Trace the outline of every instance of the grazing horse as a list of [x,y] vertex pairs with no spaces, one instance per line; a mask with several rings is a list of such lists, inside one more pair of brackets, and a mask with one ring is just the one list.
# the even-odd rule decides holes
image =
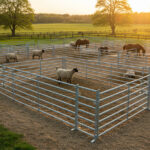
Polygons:
[[126,50],[127,51],[127,55],[129,51],[132,51],[137,52],[137,56],[140,56],[140,51],[142,51],[144,57],[146,50],[139,44],[127,44],[123,46],[123,50]]
[[75,48],[78,48],[79,50],[81,44],[82,45],[86,45],[86,48],[88,48],[89,44],[89,40],[85,39],[81,40],[82,39],[78,39],[75,43]]

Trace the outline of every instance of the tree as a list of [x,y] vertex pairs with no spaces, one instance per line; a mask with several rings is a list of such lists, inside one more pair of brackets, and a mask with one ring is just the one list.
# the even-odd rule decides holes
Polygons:
[[16,29],[22,28],[25,29],[31,29],[32,27],[32,23],[34,16],[33,9],[32,9],[28,0],[0,0],[0,10],[1,22],[0,24],[2,24],[4,29],[10,29],[13,37],[14,35],[15,37]]
[[113,36],[115,33],[117,17],[119,14],[124,13],[131,12],[131,9],[128,3],[127,4],[127,0],[97,0],[96,8],[97,8],[100,10],[96,12],[93,17],[94,24],[109,24],[111,28]]

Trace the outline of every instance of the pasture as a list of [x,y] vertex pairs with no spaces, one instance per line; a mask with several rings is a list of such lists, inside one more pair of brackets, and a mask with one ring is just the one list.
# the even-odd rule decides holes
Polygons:
[[[53,24],[33,24],[32,29],[33,30],[25,30],[21,29],[16,31],[16,33],[33,33],[31,32],[38,33],[44,33],[51,32],[49,33],[58,32],[71,32],[88,31],[86,32],[92,31],[96,31],[106,33],[111,33],[110,27],[108,26],[94,26],[91,24],[63,24],[59,23],[55,24],[55,23]],[[148,24],[142,25],[138,24],[134,25],[131,24],[127,25],[121,25],[117,26],[116,31],[116,33],[128,33],[144,35],[149,35],[150,33],[150,26]],[[0,34],[5,33],[10,33],[10,31],[9,30],[5,30],[0,27]]]
[[[148,53],[145,57],[138,57],[134,54],[127,56],[121,53],[120,50],[123,44],[121,41],[103,41],[103,43],[91,43],[89,48],[81,47],[78,51],[71,48],[69,44],[63,43],[64,41],[61,42],[64,44],[46,45],[37,45],[41,48],[42,47],[46,49],[46,53],[44,54],[44,58],[49,58],[41,61],[37,60],[23,61],[20,60],[31,58],[33,46],[26,54],[26,50],[21,53],[15,48],[9,50],[16,51],[20,56],[19,63],[6,64],[1,66],[2,79],[2,83],[0,88],[2,93],[12,99],[29,107],[63,122],[71,127],[76,129],[94,138],[95,140],[100,136],[106,133],[144,110],[148,107],[147,103],[147,94],[148,82],[147,84],[149,57]],[[73,78],[73,84],[69,84],[64,82],[59,86],[56,77],[56,67],[70,68],[77,67],[79,68],[79,73]],[[133,69],[136,73],[135,79],[123,76],[128,69]],[[96,49],[100,46],[109,46],[109,54],[102,54]]]

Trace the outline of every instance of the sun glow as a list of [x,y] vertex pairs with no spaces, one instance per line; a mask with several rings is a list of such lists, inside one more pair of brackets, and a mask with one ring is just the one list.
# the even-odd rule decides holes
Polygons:
[[[31,5],[35,11],[35,13],[55,13],[66,14],[64,13],[73,14],[93,14],[96,10],[95,6],[97,2],[97,0],[30,0],[28,1],[32,4]],[[128,0],[128,2],[131,7],[134,13],[135,12],[150,12],[150,0]]]
[[150,12],[150,0],[128,0],[129,3],[134,13],[135,12]]

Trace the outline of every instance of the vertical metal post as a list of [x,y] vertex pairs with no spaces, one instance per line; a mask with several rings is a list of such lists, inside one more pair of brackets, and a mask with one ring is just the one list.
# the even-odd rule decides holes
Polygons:
[[129,112],[129,108],[130,96],[130,84],[128,84],[128,97],[127,101],[128,99],[127,104],[127,119],[128,121]]
[[147,56],[143,57],[145,58],[145,67],[148,66],[148,61]]
[[86,60],[85,69],[85,71],[86,75],[85,75],[87,80],[88,76],[88,60]]
[[101,58],[101,49],[98,49],[98,64],[100,64]]
[[29,44],[26,44],[26,56],[28,60],[29,58]]
[[2,82],[4,88],[5,86],[5,68],[3,64],[2,65],[2,75],[3,73],[2,77],[3,83]]
[[79,87],[78,83],[75,87],[75,126],[74,130],[78,130],[78,111],[79,107],[78,109],[79,105],[78,107],[79,101]]
[[64,57],[62,57],[62,68],[65,69],[66,69],[66,58]]
[[111,63],[110,72],[110,87],[112,83],[112,65]]
[[148,91],[147,104],[147,109],[150,110],[150,68],[149,66],[149,70],[148,83]]
[[[15,82],[14,78],[14,74],[13,71],[15,70],[11,70],[12,83],[12,90],[13,96],[15,96],[15,88],[14,85],[15,87],[14,82]],[[14,98],[15,98],[16,97],[14,97]]]
[[94,138],[91,142],[91,143],[95,142],[98,138],[99,134],[99,111],[100,97],[100,90],[97,90],[96,93],[96,101],[95,105],[96,103],[95,108],[95,125]]
[[[143,82],[145,80],[141,79],[140,81],[141,85],[141,89],[144,87]],[[144,77],[144,68],[143,66],[142,73],[142,77]],[[143,91],[142,89],[141,93]]]
[[117,62],[119,68],[120,65],[120,52],[118,52],[117,57]]
[[97,47],[95,42],[95,50],[97,50]]
[[36,82],[37,92],[36,90],[37,94],[38,104],[38,111],[40,111],[40,103],[39,105],[40,101],[40,97],[39,92],[40,92],[39,87],[39,76],[37,74],[36,79],[37,77]]
[[52,53],[53,58],[55,55],[55,46],[53,44]]

